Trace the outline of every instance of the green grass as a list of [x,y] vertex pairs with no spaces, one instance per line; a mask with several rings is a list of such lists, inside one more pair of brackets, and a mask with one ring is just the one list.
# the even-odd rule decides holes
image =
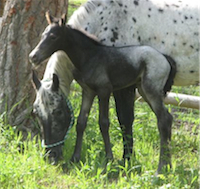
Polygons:
[[[198,178],[199,165],[198,160],[199,152],[199,112],[195,110],[177,108],[169,105],[168,107],[174,117],[173,131],[171,148],[172,154],[172,169],[155,178],[154,174],[157,168],[159,155],[159,138],[155,116],[149,108],[146,103],[136,102],[135,113],[134,136],[134,147],[136,158],[132,157],[130,165],[122,166],[122,136],[115,112],[114,100],[111,97],[110,110],[110,116],[111,120],[110,133],[114,157],[114,161],[108,163],[107,168],[105,165],[105,158],[104,146],[98,123],[98,107],[96,99],[91,111],[87,128],[84,136],[81,162],[76,164],[71,164],[69,160],[73,152],[76,136],[74,127],[71,131],[64,147],[64,159],[56,166],[50,164],[44,159],[45,155],[44,151],[41,147],[40,141],[36,137],[31,140],[29,136],[26,141],[22,142],[21,137],[15,133],[15,128],[5,125],[1,119],[0,124],[0,188],[6,189],[23,188],[27,189],[44,188],[83,188],[87,189],[104,188],[112,189],[121,188],[140,188],[144,189],[167,188],[193,188],[195,189],[199,187]],[[80,107],[81,97],[80,87],[76,84],[73,84],[72,91],[70,96],[75,112],[77,118]]]
[[75,10],[81,5],[88,0],[69,0],[69,5],[68,14],[69,18]]

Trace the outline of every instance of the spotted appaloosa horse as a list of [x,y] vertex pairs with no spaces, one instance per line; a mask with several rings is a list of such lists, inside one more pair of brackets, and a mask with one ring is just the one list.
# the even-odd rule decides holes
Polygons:
[[39,80],[35,72],[33,72],[33,84],[36,90],[36,97],[35,101],[33,105],[33,111],[38,117],[42,126],[42,132],[43,138],[42,143],[43,147],[45,147],[49,154],[49,159],[53,162],[57,163],[62,155],[61,147],[64,143],[64,139],[68,131],[72,126],[74,121],[73,112],[71,105],[68,99],[69,89],[72,79],[72,70],[73,68],[71,64],[66,64],[66,60],[68,59],[67,55],[63,51],[58,51],[56,54],[52,55],[47,64],[45,72],[42,81]]
[[86,5],[80,8],[73,14],[68,23],[74,27],[79,28],[83,28],[88,32],[95,35],[102,43],[111,46],[140,45],[148,45],[153,47],[163,53],[171,56],[175,61],[177,65],[177,73],[175,78],[174,85],[181,86],[186,85],[197,84],[199,81],[199,37],[200,17],[200,13],[198,3],[196,0],[150,0],[102,0],[97,1],[93,0],[89,0]]
[[[124,1],[120,0],[89,0],[86,4],[81,7],[73,14],[68,23],[74,27],[84,29],[88,32],[97,36],[100,41],[104,44],[113,46],[136,45],[149,45],[159,50],[164,54],[168,54],[176,61],[177,67],[177,73],[173,84],[181,86],[199,83],[199,65],[198,61],[199,41],[199,35],[198,28],[200,24],[198,6],[197,7],[198,2],[196,0],[190,1],[186,0],[182,1],[176,0],[171,1],[147,0],[128,0]],[[132,130],[131,126],[134,118],[133,111],[133,105],[134,93],[131,87],[114,93],[114,97],[116,102],[116,107],[120,125],[122,125],[124,139],[128,136],[128,138],[132,138]],[[127,151],[130,152],[132,147],[132,139],[129,139],[129,150],[127,150],[126,142],[125,141],[124,157]],[[66,59],[66,64],[70,64],[69,59]]]

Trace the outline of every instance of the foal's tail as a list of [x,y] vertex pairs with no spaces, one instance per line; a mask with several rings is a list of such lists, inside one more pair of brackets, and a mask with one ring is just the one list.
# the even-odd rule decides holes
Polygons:
[[164,87],[164,96],[166,96],[166,93],[171,90],[171,88],[174,82],[174,78],[176,74],[176,62],[169,56],[164,54],[165,57],[169,63],[171,67],[171,69],[166,83]]

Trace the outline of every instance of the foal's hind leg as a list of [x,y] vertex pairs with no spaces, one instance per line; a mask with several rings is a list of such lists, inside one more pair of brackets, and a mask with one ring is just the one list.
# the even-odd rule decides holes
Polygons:
[[131,154],[132,156],[133,141],[132,126],[134,119],[134,109],[135,91],[135,86],[133,86],[117,91],[113,92],[114,96],[116,105],[116,110],[118,118],[122,131],[123,139],[124,151],[123,155],[124,161],[126,157],[129,161]]
[[170,165],[171,168],[171,155],[170,151],[169,144],[171,140],[171,129],[172,121],[173,119],[171,115],[165,107],[162,99],[162,95],[161,91],[156,91],[146,83],[146,84],[143,83],[141,87],[138,87],[140,93],[150,106],[151,108],[154,112],[157,118],[158,129],[160,134],[160,155],[158,168],[157,173],[160,173],[163,167],[167,165]]

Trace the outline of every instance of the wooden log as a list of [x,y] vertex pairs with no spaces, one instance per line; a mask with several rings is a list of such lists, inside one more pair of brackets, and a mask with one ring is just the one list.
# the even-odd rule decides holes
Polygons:
[[[198,109],[199,111],[200,107],[200,97],[196,96],[181,94],[179,94],[171,92],[170,93],[169,92],[164,100],[164,103],[167,104],[171,104],[173,105],[182,107],[187,108]],[[144,101],[140,94],[139,94],[137,90],[136,93],[136,99],[138,99],[140,101]]]

